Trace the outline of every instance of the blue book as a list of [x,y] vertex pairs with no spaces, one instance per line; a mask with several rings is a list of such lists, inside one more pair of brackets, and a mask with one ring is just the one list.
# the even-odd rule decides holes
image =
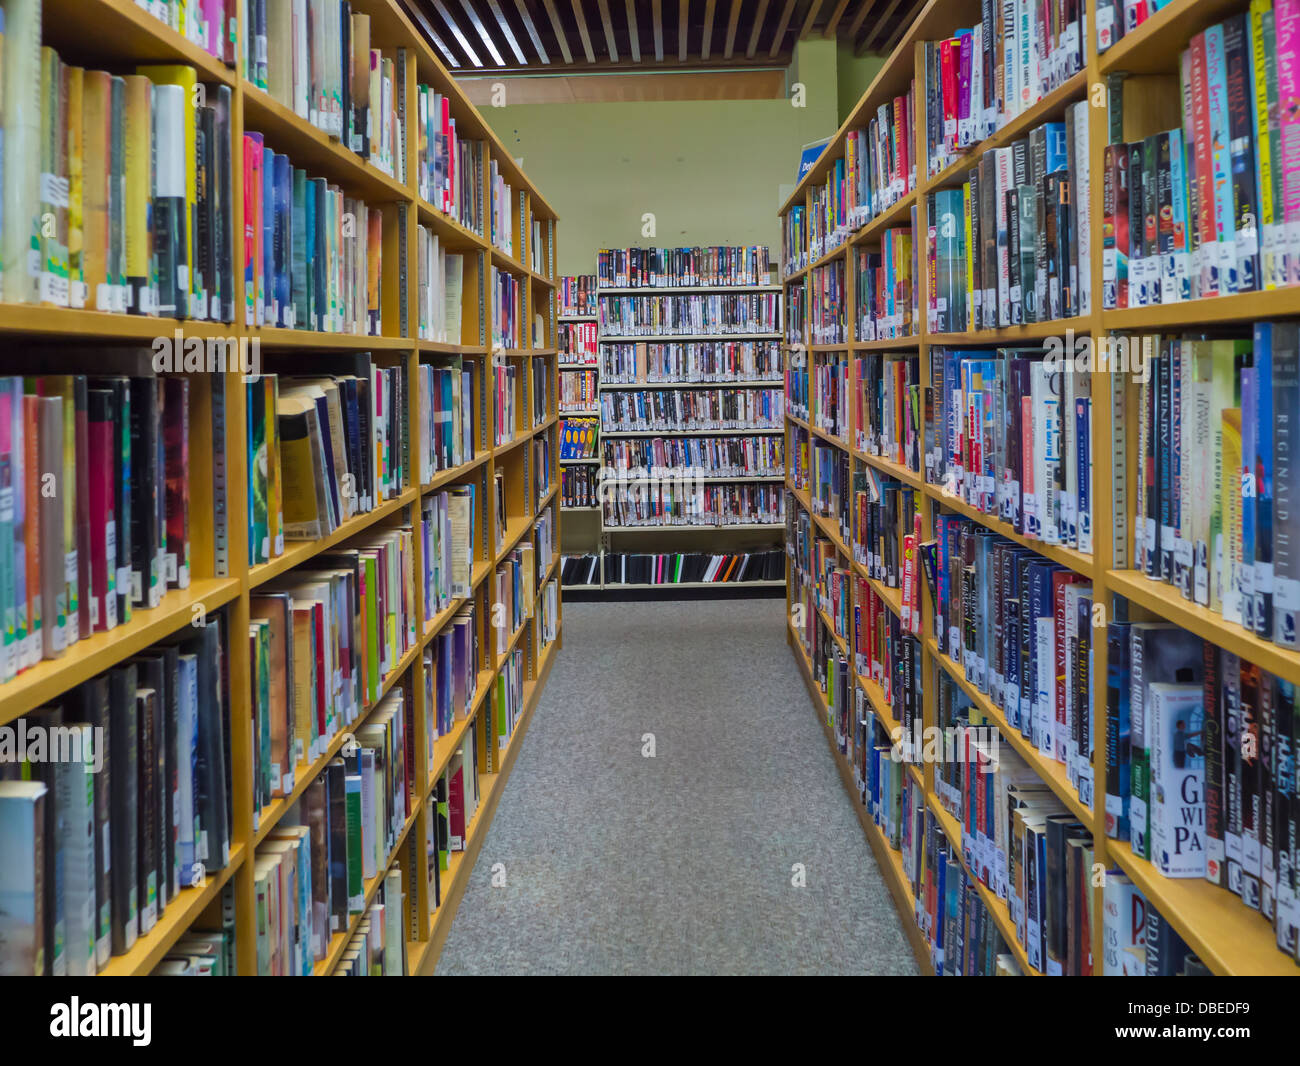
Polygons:
[[1240,579],[1242,624],[1248,631],[1255,632],[1255,573],[1257,511],[1254,505],[1256,473],[1256,443],[1258,424],[1257,414],[1258,400],[1257,368],[1253,365],[1241,368],[1241,406],[1242,448],[1241,452],[1242,474],[1240,489],[1242,496],[1242,563],[1240,569]]
[[262,186],[263,277],[262,281],[264,322],[268,327],[278,325],[275,284],[276,236],[276,222],[277,212],[275,190],[275,165],[276,153],[269,148],[263,147]]
[[275,211],[275,230],[277,238],[275,252],[275,302],[277,310],[277,324],[283,328],[291,328],[293,323],[291,278],[293,229],[292,222],[293,198],[293,170],[287,156],[276,155],[274,163]]
[[1266,321],[1255,323],[1254,344],[1256,383],[1254,486],[1255,492],[1254,613],[1253,620],[1255,633],[1266,640],[1273,640],[1273,488],[1275,424],[1273,398],[1273,323]]

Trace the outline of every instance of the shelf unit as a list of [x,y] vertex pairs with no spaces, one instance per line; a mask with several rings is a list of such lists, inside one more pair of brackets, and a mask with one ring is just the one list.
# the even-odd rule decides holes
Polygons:
[[[738,588],[779,588],[783,581],[691,582],[656,584],[632,584],[610,581],[606,575],[606,557],[612,552],[611,539],[658,533],[726,534],[728,539],[726,550],[756,550],[754,536],[737,538],[737,534],[767,534],[785,527],[773,524],[718,526],[608,526],[603,523],[603,506],[565,509],[573,519],[567,526],[566,554],[597,554],[599,582],[580,586],[569,586],[570,591],[601,591]],[[781,293],[782,285],[774,283],[738,285],[660,286],[602,286],[595,288],[597,316],[562,316],[562,321],[597,321],[597,392],[680,389],[781,387],[783,379],[734,382],[604,382],[603,377],[603,351],[606,344],[680,342],[730,340],[780,340],[781,332],[626,336],[609,336],[604,331],[599,299],[606,296],[637,296],[730,293]],[[560,461],[562,465],[587,465],[604,469],[603,442],[607,439],[629,439],[663,437],[706,437],[781,434],[781,429],[662,430],[628,431],[605,429],[602,419],[597,438],[597,458]],[[784,480],[780,476],[703,477],[707,484],[775,483]],[[708,543],[700,541],[678,546],[663,544],[662,551],[713,551]],[[653,478],[623,479],[622,484],[652,484]],[[635,538],[631,550],[643,550]],[[599,405],[591,414],[601,415]]]
[[[489,199],[487,155],[495,161],[512,190],[511,218],[519,259],[510,258],[421,199],[417,188],[416,137],[405,138],[407,183],[389,176],[327,136],[130,0],[43,0],[42,38],[68,61],[126,72],[141,60],[195,66],[200,81],[232,86],[232,157],[238,161],[244,130],[264,132],[268,146],[385,212],[383,337],[244,327],[242,241],[235,240],[235,324],[183,321],[24,305],[0,304],[0,330],[9,342],[40,341],[57,371],[59,340],[142,346],[156,336],[248,337],[310,368],[312,350],[373,352],[388,365],[404,366],[409,383],[421,361],[452,353],[479,364],[474,458],[359,515],[319,541],[287,541],[284,553],[259,566],[247,566],[246,396],[238,372],[196,376],[205,389],[225,390],[227,439],[213,443],[206,409],[190,418],[190,465],[197,481],[212,469],[214,447],[227,455],[229,568],[219,576],[212,541],[212,493],[194,493],[191,501],[192,579],[189,589],[169,591],[156,609],[136,610],[130,622],[79,642],[57,660],[43,662],[0,687],[0,725],[12,722],[189,624],[197,611],[226,611],[227,635],[248,632],[251,594],[263,583],[366,531],[390,524],[413,526],[417,640],[382,683],[381,696],[406,679],[415,701],[414,766],[435,768],[429,778],[411,783],[411,813],[379,874],[365,885],[366,906],[377,897],[385,872],[400,867],[405,873],[408,973],[431,973],[561,642],[558,567],[558,443],[555,290],[558,219],[395,0],[352,0],[352,11],[370,15],[372,46],[395,58],[407,116],[416,115],[417,83],[429,84],[448,97],[462,139],[483,144],[483,204]],[[226,665],[230,697],[229,776],[233,813],[229,862],[179,894],[129,952],[112,958],[103,974],[147,975],[188,929],[219,927],[224,887],[233,884],[238,971],[251,974],[256,966],[254,851],[351,733],[339,733],[321,757],[295,767],[295,791],[254,812],[249,643],[226,636]],[[515,647],[524,648],[525,678],[521,715],[493,774],[480,774],[480,805],[467,830],[466,845],[442,875],[442,904],[433,907],[425,842],[432,790],[473,720],[481,716],[504,660]],[[424,623],[420,500],[429,492],[456,483],[479,486],[471,593]],[[479,602],[481,661],[471,716],[457,720],[451,736],[431,737],[425,732],[423,651],[466,602]],[[416,223],[429,226],[466,261],[462,344],[416,341],[417,276],[403,263],[403,251],[416,247]],[[554,515],[553,561],[535,581],[536,595],[503,654],[486,619],[491,576],[499,560],[527,536],[547,509]],[[512,441],[493,447],[492,406],[483,390],[489,357],[521,361],[523,389],[531,389],[528,359],[547,356],[549,414],[537,425],[519,424]],[[543,334],[528,348],[489,356],[488,262],[521,278],[520,322],[543,318]],[[331,973],[364,914],[353,913],[348,928],[334,933],[316,974]],[[505,471],[506,535],[500,547],[492,542],[495,473]],[[546,490],[536,492],[532,440],[549,439],[552,470]],[[556,639],[542,646],[539,610],[552,583],[557,595]],[[544,274],[528,268],[533,220],[542,222]],[[234,166],[232,234],[242,233],[242,174]],[[239,55],[249,28],[232,15],[230,26]],[[409,424],[419,426],[419,395],[409,395]],[[358,730],[378,704],[376,699],[348,728]],[[531,420],[531,397],[526,395],[519,418]]]
[[[790,479],[790,439],[795,427],[848,453],[854,468],[867,464],[920,490],[917,502],[927,536],[936,513],[960,514],[1087,578],[1108,618],[1168,620],[1284,679],[1300,682],[1300,653],[1282,649],[1183,599],[1177,591],[1131,570],[1117,569],[1112,513],[1112,410],[1107,402],[1094,402],[1092,412],[1094,553],[1090,555],[1020,536],[1010,527],[923,480],[923,475],[868,454],[788,413],[787,486],[807,511],[809,501]],[[956,184],[984,151],[1006,145],[1042,122],[1060,118],[1066,106],[1084,99],[1115,72],[1173,76],[1173,84],[1142,80],[1142,93],[1177,94],[1178,54],[1198,32],[1249,6],[1242,0],[1174,0],[1099,56],[1090,14],[1082,50],[1086,67],[1008,125],[930,177],[921,136],[914,133],[917,189],[851,234],[844,243],[784,278],[785,290],[803,284],[814,268],[839,259],[845,262],[850,338],[856,326],[852,249],[877,240],[886,228],[905,223],[913,205],[918,209],[914,240],[925,240],[927,193]],[[1108,139],[1106,107],[1089,107],[1090,210],[1095,232],[1091,262],[1092,307],[1087,315],[1050,322],[958,333],[932,333],[926,320],[928,276],[919,250],[920,313],[916,336],[896,340],[799,346],[804,352],[903,350],[918,353],[920,382],[928,384],[930,347],[1014,345],[1066,334],[1101,336],[1123,330],[1191,329],[1300,314],[1300,287],[1109,312],[1101,309],[1101,231],[1104,149]],[[1003,729],[1003,735],[1092,833],[1096,862],[1121,869],[1215,974],[1296,975],[1296,964],[1276,948],[1271,923],[1227,891],[1199,879],[1168,879],[1105,832],[1104,804],[1084,805],[1066,779],[1064,767],[1021,742],[1019,730]],[[847,132],[864,126],[879,106],[905,91],[914,77],[918,91],[914,130],[924,130],[924,42],[940,40],[981,20],[980,5],[969,0],[928,0],[831,142],[779,211],[782,220],[796,204],[811,204],[811,190],[824,183],[836,159],[843,157]],[[833,753],[924,970],[931,970],[927,945],[916,929],[914,903],[897,858],[855,794],[852,769],[827,730]],[[922,579],[922,631],[923,725],[937,723],[934,671],[944,670],[995,723],[1006,723],[1000,711],[965,681],[963,669],[939,650],[933,636],[933,601]],[[1106,684],[1093,684],[1094,796],[1105,796]],[[961,828],[937,799],[933,765],[908,767],[931,809],[961,856]],[[1023,972],[1032,973],[1025,952],[1006,923],[1006,907],[980,885],[980,892]],[[829,711],[794,627],[786,634],[824,726]],[[1128,139],[1164,129],[1150,100],[1134,103],[1131,115],[1126,95],[1125,121],[1138,127]],[[1101,973],[1103,888],[1094,886],[1093,967]],[[813,516],[820,532],[860,572],[835,523]],[[853,675],[887,728],[894,720],[871,681]],[[1094,679],[1107,677],[1105,627],[1092,643]],[[1111,395],[1110,374],[1094,372],[1092,396],[1103,400]],[[793,595],[795,576],[789,573],[787,599]]]

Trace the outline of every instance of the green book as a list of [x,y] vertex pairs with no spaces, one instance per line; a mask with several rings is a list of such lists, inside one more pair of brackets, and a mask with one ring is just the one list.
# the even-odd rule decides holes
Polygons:
[[265,619],[253,619],[250,624],[250,633],[255,649],[255,674],[256,694],[255,719],[257,730],[258,758],[257,796],[259,808],[269,804],[272,796],[271,767],[270,684],[270,622]]
[[377,697],[380,683],[379,670],[380,655],[379,607],[376,591],[377,587],[376,557],[373,552],[363,555],[365,571],[365,588],[367,631],[367,704],[373,703]]
[[348,774],[345,778],[345,800],[347,849],[346,866],[348,906],[349,914],[364,911],[364,887],[362,861],[362,779],[360,774]]
[[307,175],[305,170],[295,169],[293,173],[292,206],[291,291],[292,320],[295,328],[307,329],[309,300],[308,296],[306,208]]

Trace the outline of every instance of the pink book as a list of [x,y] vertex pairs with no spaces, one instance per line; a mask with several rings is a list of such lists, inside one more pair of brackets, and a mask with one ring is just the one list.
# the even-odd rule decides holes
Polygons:
[[1282,178],[1285,232],[1286,280],[1288,284],[1300,283],[1300,0],[1277,0],[1275,7],[1279,101]]

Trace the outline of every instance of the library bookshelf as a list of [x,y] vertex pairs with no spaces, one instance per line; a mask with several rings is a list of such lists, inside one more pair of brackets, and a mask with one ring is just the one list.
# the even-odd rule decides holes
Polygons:
[[[607,559],[622,552],[702,552],[724,554],[773,550],[775,535],[785,527],[778,523],[672,525],[668,524],[612,525],[605,523],[604,496],[598,493],[596,507],[566,509],[572,516],[565,553],[576,549],[597,555],[596,582],[567,586],[571,592],[662,592],[671,595],[674,590],[769,590],[758,595],[777,595],[785,580],[756,579],[740,582],[688,581],[664,583],[630,583],[611,580]],[[595,321],[597,325],[597,400],[592,410],[571,413],[598,416],[596,458],[565,460],[561,463],[594,467],[597,475],[615,476],[616,471],[605,462],[603,450],[605,440],[706,437],[775,436],[784,433],[780,428],[738,428],[711,430],[621,430],[604,426],[602,396],[609,391],[778,388],[784,383],[780,378],[726,382],[608,382],[603,379],[604,351],[609,344],[680,343],[719,341],[778,341],[781,331],[634,335],[609,334],[604,329],[603,298],[672,295],[758,294],[782,292],[781,284],[760,281],[750,284],[616,286],[599,284],[593,289],[597,315],[565,317],[567,321]],[[780,476],[702,477],[704,485],[772,485],[785,480]],[[617,483],[636,489],[659,484],[655,478],[616,478]]]
[[[603,562],[601,523],[601,508],[598,500],[580,505],[562,501],[561,507],[567,517],[560,550],[566,555],[594,555],[597,559],[595,580],[589,584],[567,586],[572,590],[600,590],[603,586]],[[594,334],[599,317],[595,314],[596,275],[563,277],[556,294],[559,330]],[[597,344],[594,363],[561,356],[559,367],[562,382],[566,373],[588,373],[594,375],[596,390],[586,409],[561,410],[561,426],[565,427],[567,418],[595,418],[595,451],[592,457],[565,458],[560,460],[560,468],[581,468],[593,479],[601,465],[599,423],[600,367],[599,348]],[[563,297],[564,292],[576,297],[566,306]]]
[[[191,375],[191,584],[186,590],[169,590],[155,609],[137,609],[129,622],[74,643],[61,657],[40,663],[0,687],[0,726],[14,721],[190,624],[195,616],[225,611],[229,634],[248,632],[251,596],[268,581],[367,531],[398,525],[413,528],[416,638],[348,729],[361,729],[386,694],[403,682],[415,699],[414,766],[431,768],[427,780],[410,781],[410,812],[385,862],[365,884],[366,907],[377,898],[387,872],[404,872],[407,973],[431,973],[560,645],[558,542],[558,426],[554,288],[558,218],[470,102],[396,0],[353,0],[352,11],[370,16],[372,46],[395,58],[401,117],[417,115],[417,83],[446,95],[462,139],[479,142],[484,182],[475,194],[489,203],[489,157],[511,187],[510,219],[516,258],[425,202],[418,191],[415,137],[401,136],[408,182],[396,179],[340,145],[132,0],[43,0],[42,39],[70,62],[125,71],[144,61],[192,65],[200,81],[232,88],[231,147],[236,160],[245,130],[255,130],[298,166],[385,211],[381,269],[383,337],[246,326],[240,309],[234,324],[133,316],[32,305],[0,304],[0,334],[6,347],[38,342],[57,372],[59,342],[142,347],[157,336],[247,337],[300,373],[312,369],[312,352],[368,352],[382,366],[401,367],[412,384],[420,363],[442,355],[461,355],[476,377],[472,459],[419,483],[419,463],[408,464],[408,482],[398,494],[314,541],[288,540],[283,553],[260,565],[248,566],[247,396],[239,372]],[[315,759],[297,763],[293,791],[254,811],[249,642],[226,640],[231,820],[230,860],[181,890],[127,953],[113,956],[101,975],[148,975],[187,930],[220,928],[225,886],[232,885],[238,970],[252,974],[257,964],[253,854],[353,733],[338,732]],[[479,774],[480,803],[466,830],[464,850],[453,852],[441,877],[441,904],[434,906],[426,844],[434,787],[474,722],[482,717],[505,660],[516,648],[524,649],[524,687],[517,724],[492,773]],[[421,500],[430,492],[454,485],[476,486],[471,594],[424,619]],[[480,654],[472,710],[445,736],[430,736],[425,727],[424,651],[466,604],[477,604]],[[415,258],[417,224],[433,229],[445,247],[465,257],[460,343],[418,340]],[[488,622],[496,564],[533,534],[545,514],[551,515],[554,547],[520,625],[502,645]],[[488,386],[494,366],[518,364],[522,390],[533,390],[529,360],[544,358],[545,416],[534,418],[531,392],[519,405],[512,437],[498,445]],[[489,265],[518,279],[522,348],[493,349]],[[218,451],[226,457],[228,562],[219,574],[211,470]],[[364,908],[333,934],[315,975],[331,974],[365,914]],[[209,399],[216,389],[225,396],[226,439],[212,440]],[[557,597],[554,639],[543,644],[540,609],[551,584]],[[413,459],[422,421],[418,389],[406,390]],[[244,233],[241,169],[234,169],[232,234]],[[244,304],[243,241],[235,241],[235,308]],[[234,15],[228,25],[240,55],[250,26]],[[550,447],[546,469],[536,470],[539,443]],[[493,487],[502,475],[501,514]]]
[[[838,261],[844,264],[849,338],[855,337],[855,249],[878,242],[886,229],[913,221],[919,295],[914,335],[898,339],[814,345],[807,327],[801,342],[785,346],[811,361],[815,352],[905,351],[917,355],[922,392],[929,388],[932,346],[1015,346],[1073,333],[1098,338],[1124,331],[1189,330],[1278,318],[1300,312],[1300,289],[1290,288],[1143,307],[1103,311],[1100,242],[1105,147],[1109,139],[1105,89],[1109,74],[1124,73],[1135,87],[1123,94],[1123,140],[1138,139],[1177,124],[1179,54],[1196,34],[1249,6],[1236,0],[1174,0],[1099,54],[1090,9],[1080,71],[1004,127],[931,176],[925,155],[925,42],[943,40],[981,20],[981,5],[967,0],[929,0],[817,161],[780,209],[783,227],[795,206],[806,206],[802,221],[805,250],[813,193],[845,154],[846,137],[915,81],[917,89],[912,141],[917,187],[820,256],[810,253],[782,279],[788,296],[819,267]],[[1067,106],[1090,98],[1087,160],[1092,227],[1091,306],[1079,317],[974,332],[934,332],[927,319],[929,277],[922,248],[929,226],[926,194],[956,185],[985,151],[1006,146],[1043,122],[1061,119]],[[1105,797],[1107,668],[1104,618],[1171,622],[1287,681],[1300,681],[1300,653],[1279,647],[1183,598],[1177,590],[1133,569],[1125,521],[1115,522],[1113,481],[1136,483],[1136,445],[1124,446],[1123,421],[1133,416],[1133,389],[1106,371],[1092,371],[1092,554],[1029,538],[926,480],[925,475],[856,448],[858,405],[849,403],[851,425],[846,441],[787,411],[787,488],[822,536],[832,541],[844,567],[866,578],[835,520],[820,517],[792,476],[791,459],[796,431],[848,453],[852,471],[868,466],[915,489],[923,530],[932,537],[934,515],[959,514],[1086,578],[1104,611],[1094,613],[1092,708],[1094,798]],[[1122,871],[1215,975],[1296,975],[1295,962],[1277,948],[1271,923],[1231,893],[1202,879],[1166,879],[1153,865],[1106,835],[1104,803],[1081,801],[1060,764],[1038,752],[938,646],[934,636],[934,601],[922,576],[921,666],[923,725],[937,725],[936,671],[945,671],[1092,835],[1096,863]],[[923,970],[933,972],[928,946],[917,928],[915,902],[898,858],[858,797],[851,764],[838,750],[828,723],[829,709],[795,626],[787,619],[787,636],[870,844],[875,851]],[[958,856],[962,856],[962,828],[937,797],[933,764],[906,766]],[[1036,974],[1015,934],[1004,902],[971,877],[1022,972]],[[851,676],[889,733],[897,723],[877,684],[853,673],[853,655],[848,655]],[[1103,889],[1093,878],[1093,972],[1101,973]],[[872,588],[895,614],[901,614],[897,589]],[[797,579],[788,561],[788,605],[792,605]]]

